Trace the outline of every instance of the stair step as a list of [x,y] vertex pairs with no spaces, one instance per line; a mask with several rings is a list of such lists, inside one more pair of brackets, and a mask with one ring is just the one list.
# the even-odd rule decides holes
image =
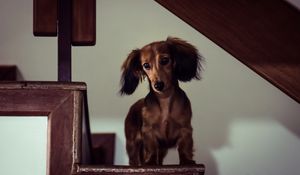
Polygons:
[[0,81],[16,81],[17,79],[17,67],[14,65],[0,65]]
[[93,133],[91,137],[92,143],[92,150],[93,160],[93,164],[104,165],[113,165],[114,161],[115,143],[115,134],[113,133]]
[[204,175],[205,170],[205,166],[202,164],[198,164],[196,165],[185,166],[175,165],[153,166],[143,166],[139,167],[125,166],[97,166],[83,165],[79,165],[77,168],[77,172],[76,174],[82,175],[86,175],[90,174],[95,175],[111,175],[116,174],[121,175],[136,174],[151,175],[155,175],[159,174],[160,175]]

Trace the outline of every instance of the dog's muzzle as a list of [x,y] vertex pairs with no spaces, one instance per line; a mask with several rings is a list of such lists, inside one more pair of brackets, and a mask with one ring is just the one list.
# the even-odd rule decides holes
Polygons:
[[159,91],[162,91],[164,88],[164,83],[161,81],[159,81],[154,84],[154,88]]

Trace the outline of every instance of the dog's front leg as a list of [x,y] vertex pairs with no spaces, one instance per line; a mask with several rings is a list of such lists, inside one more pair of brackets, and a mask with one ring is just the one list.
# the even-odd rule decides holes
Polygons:
[[193,164],[195,164],[195,162],[193,159],[193,143],[192,132],[192,128],[182,128],[180,132],[180,136],[178,142],[177,141],[180,164],[182,165]]
[[144,150],[143,154],[144,156],[144,161],[146,165],[159,165],[159,146],[157,140],[152,131],[147,131],[149,132],[144,132],[144,140],[143,144]]
[[129,159],[129,164],[132,165],[142,165],[143,163],[142,153],[143,149],[143,144],[141,131],[141,127],[142,123],[140,118],[138,114],[137,116],[131,109],[125,120],[125,130],[126,144],[126,148]]
[[142,158],[143,160],[142,153],[143,148],[142,144],[143,145],[142,141],[132,140],[127,140],[126,143],[126,148],[129,159],[129,165],[135,165],[133,166],[142,165],[143,163]]

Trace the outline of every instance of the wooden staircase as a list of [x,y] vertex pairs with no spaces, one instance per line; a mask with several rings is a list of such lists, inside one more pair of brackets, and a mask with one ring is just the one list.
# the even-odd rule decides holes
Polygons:
[[167,166],[143,166],[139,167],[104,165],[95,165],[95,161],[93,157],[91,135],[89,125],[88,102],[87,97],[86,84],[78,82],[69,83],[65,82],[6,82],[2,81],[0,84],[0,116],[44,116],[48,118],[47,169],[47,175],[107,175],[124,174],[122,175],[139,174],[151,175],[158,174],[165,175],[169,174],[178,175],[200,175],[204,174],[205,168],[202,164],[190,166],[169,165]]
[[[213,1],[209,0],[185,0],[155,0],[230,53],[238,59],[298,102],[300,102],[300,13],[284,1],[280,0],[266,1],[244,0],[231,1],[217,0]],[[44,115],[48,118],[47,175],[81,175],[142,174],[150,175],[155,174],[182,174],[189,175],[204,174],[205,168],[203,164],[188,166],[171,165],[165,166],[143,166],[139,167],[104,165],[96,165],[92,147],[92,142],[90,130],[86,87],[85,83],[55,82],[0,82],[0,116],[37,116]],[[70,64],[60,66],[60,81],[71,81],[70,68],[64,71]],[[62,36],[61,47],[64,52],[64,42],[70,43],[69,35],[66,40],[62,34],[58,36]],[[3,76],[0,80],[15,80],[15,77]],[[67,28],[66,33],[70,33],[70,26],[63,25],[59,28]],[[65,53],[61,53],[63,61],[68,63],[69,59],[64,58]],[[94,45],[94,35],[89,42]],[[54,28],[56,31],[56,18],[54,18]],[[59,10],[62,18],[64,10]],[[62,3],[60,7],[64,6],[63,1],[58,1]],[[41,1],[34,1],[35,4]]]
[[[103,139],[103,135],[97,135],[91,136],[89,124],[89,117],[87,93],[85,83],[71,82],[71,50],[72,46],[83,46],[95,44],[95,13],[95,0],[67,0],[61,1],[53,0],[33,0],[34,8],[34,36],[58,36],[58,82],[6,82],[4,81],[0,82],[0,116],[45,116],[48,118],[47,169],[47,175],[107,175],[124,174],[122,175],[139,174],[151,175],[158,174],[165,175],[169,174],[176,175],[203,175],[205,170],[205,166],[201,164],[190,166],[169,165],[167,166],[141,166],[137,167],[127,166],[120,166],[106,165],[112,163],[112,160],[107,161],[101,151],[110,150],[96,142]],[[99,155],[104,157],[95,157],[95,155]],[[114,153],[110,153],[111,158]],[[95,148],[93,150],[93,143]]]
[[274,0],[270,1],[262,0],[231,0],[227,1],[221,0],[155,0],[160,4],[214,42],[231,54],[236,58],[298,102],[300,104],[300,23],[300,12],[289,4],[283,0]]

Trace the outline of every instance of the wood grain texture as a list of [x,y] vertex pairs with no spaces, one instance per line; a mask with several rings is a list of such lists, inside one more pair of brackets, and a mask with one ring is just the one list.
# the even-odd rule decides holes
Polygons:
[[88,117],[87,108],[86,87],[85,83],[40,82],[0,82],[0,116],[18,116],[22,117],[31,116],[44,116],[48,117],[48,132],[47,155],[47,175],[94,175],[137,174],[152,175],[156,174],[165,175],[169,174],[180,175],[200,175],[204,174],[205,169],[204,165],[182,166],[177,165],[132,167],[128,166],[95,166],[82,163],[90,162],[84,154],[91,154],[86,152],[91,149],[84,149],[85,146],[89,146],[89,141],[86,142],[84,138],[88,136],[90,131],[87,121]]
[[71,82],[73,83],[66,82],[46,81],[25,81],[11,82],[7,82],[3,81],[5,82],[1,82],[0,86],[0,90],[43,90],[82,90],[82,91],[86,90],[86,84],[82,82]]
[[72,3],[72,45],[77,46],[88,46],[95,45],[96,41],[96,0],[73,0]]
[[57,36],[57,0],[33,0],[33,34],[36,36]]
[[213,1],[209,0],[188,0],[184,1],[178,0],[155,0],[160,4],[166,8],[217,44],[243,63],[284,92],[299,103],[300,101],[300,16],[300,12],[284,1],[280,0],[266,1],[268,0],[228,0],[230,1],[216,0]]
[[124,166],[91,166],[81,165],[77,167],[77,174],[84,175],[117,175],[115,174],[122,175],[138,174],[149,175],[204,175],[205,169],[204,165],[200,164],[199,165],[187,166],[174,165],[154,166],[144,166],[140,167]]
[[81,106],[83,99],[83,92],[86,88],[84,83],[77,83],[73,84],[61,83],[56,84],[52,82],[14,82],[6,83],[0,82],[0,116],[7,116],[11,115],[15,116],[19,115],[25,117],[28,115],[33,116],[47,116],[48,118],[47,169],[47,175],[67,175],[72,173],[75,165],[81,161],[81,117]]

